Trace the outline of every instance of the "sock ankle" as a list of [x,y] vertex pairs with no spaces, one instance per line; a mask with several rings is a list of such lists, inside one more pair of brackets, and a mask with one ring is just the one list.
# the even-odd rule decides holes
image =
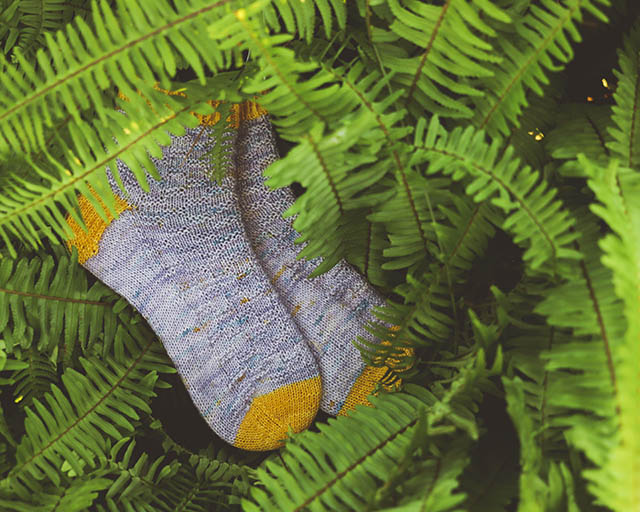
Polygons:
[[319,264],[320,260],[297,260],[296,256],[303,246],[296,246],[293,241],[300,235],[292,228],[291,219],[282,219],[282,213],[290,207],[294,200],[293,194],[286,188],[271,190],[264,183],[263,170],[278,158],[275,141],[267,115],[264,111],[261,117],[243,121],[240,125],[236,143],[235,172],[242,215],[255,252],[271,281],[305,337],[318,361],[323,383],[321,409],[330,414],[344,414],[359,404],[368,404],[367,396],[373,392],[387,372],[388,368],[366,366],[357,347],[352,343],[359,336],[371,338],[363,327],[374,319],[373,308],[384,304],[383,298],[353,267],[343,261],[326,273],[312,279],[306,278]]
[[[208,148],[208,137],[199,128],[187,129],[184,136],[172,138],[172,145],[163,148],[163,158],[155,161],[162,180],[149,179],[151,191],[146,194],[137,183],[131,171],[119,161],[117,169],[128,193],[117,201],[119,218],[102,221],[87,199],[81,198],[82,215],[89,232],[84,232],[72,219],[68,219],[76,236],[68,245],[77,247],[81,263],[100,279],[126,298],[148,321],[161,340],[179,372],[197,408],[213,430],[228,443],[249,450],[267,450],[279,447],[290,428],[296,433],[308,427],[317,412],[321,394],[319,371],[314,358],[253,253],[240,215],[233,176],[229,174],[218,187],[209,180],[201,157]],[[110,180],[115,191],[115,181],[110,173]]]

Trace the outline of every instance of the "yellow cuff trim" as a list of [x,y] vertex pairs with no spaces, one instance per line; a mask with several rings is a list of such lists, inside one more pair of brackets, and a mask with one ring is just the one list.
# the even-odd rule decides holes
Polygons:
[[[71,216],[67,216],[67,222],[71,228],[74,234],[73,238],[67,241],[67,246],[70,250],[74,245],[78,251],[79,263],[83,263],[98,253],[100,240],[105,230],[114,218],[107,210],[101,199],[92,191],[107,214],[107,221],[103,220],[99,215],[89,200],[83,195],[78,196],[81,215],[87,228],[86,232]],[[116,211],[118,215],[127,209],[133,208],[125,200],[116,195]]]
[[319,407],[321,395],[321,381],[319,376],[283,386],[267,394],[254,398],[238,430],[234,445],[245,450],[262,451],[275,449],[282,446],[290,428],[296,433],[305,430],[312,422]]
[[[241,122],[256,119],[267,114],[267,111],[263,108],[254,100],[247,100],[241,103],[232,105],[232,112],[225,120],[234,128],[239,128]],[[191,112],[191,114],[196,116],[199,120],[201,125],[211,126],[216,124],[220,120],[221,116],[219,112],[204,115],[199,113]],[[183,90],[171,91],[161,88],[156,85],[154,88],[159,91],[171,96],[177,96],[188,97]],[[220,104],[220,100],[210,100],[206,102],[215,108]],[[126,101],[130,101],[127,97],[119,92],[117,96]]]

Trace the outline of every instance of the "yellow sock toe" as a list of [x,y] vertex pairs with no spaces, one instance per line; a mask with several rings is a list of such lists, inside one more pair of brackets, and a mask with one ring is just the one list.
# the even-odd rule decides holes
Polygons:
[[[380,367],[366,366],[352,387],[340,410],[338,411],[338,415],[346,415],[359,404],[370,406],[371,404],[367,398],[373,391],[378,383],[380,383],[388,369],[387,367]],[[394,385],[399,385],[401,381],[399,379],[394,382]]]
[[286,385],[254,399],[238,430],[234,445],[245,450],[262,451],[275,449],[282,446],[290,427],[295,433],[305,430],[312,422],[319,408],[322,391],[320,376]]

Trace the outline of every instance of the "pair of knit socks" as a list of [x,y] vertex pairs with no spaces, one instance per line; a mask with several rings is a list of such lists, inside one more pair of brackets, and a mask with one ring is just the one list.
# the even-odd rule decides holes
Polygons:
[[[367,399],[387,370],[365,366],[352,340],[367,334],[363,327],[374,318],[371,309],[384,303],[381,297],[352,267],[343,262],[315,279],[306,278],[321,261],[297,259],[296,232],[282,214],[295,200],[289,189],[270,190],[264,183],[263,170],[278,157],[268,114],[255,103],[247,102],[234,107],[229,123],[235,131],[233,163],[220,184],[212,183],[204,156],[215,142],[206,134],[215,118],[202,118],[200,127],[187,130],[184,136],[171,136],[171,144],[163,148],[162,159],[153,159],[162,180],[149,179],[150,192],[143,192],[131,170],[119,161],[116,169],[106,170],[117,197],[118,219],[103,220],[84,196],[79,199],[86,230],[69,218],[74,235],[68,246],[77,248],[80,263],[125,298],[145,317],[165,346],[198,409],[213,430],[230,444],[248,450],[269,450],[281,446],[290,429],[296,433],[309,427],[319,408],[330,414],[344,414],[358,404],[368,404]],[[120,177],[124,190],[115,185]]]

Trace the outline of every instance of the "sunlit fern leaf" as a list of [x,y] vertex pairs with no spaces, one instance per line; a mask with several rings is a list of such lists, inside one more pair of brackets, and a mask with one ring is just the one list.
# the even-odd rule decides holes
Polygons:
[[[492,70],[486,63],[497,63],[500,59],[493,50],[490,39],[496,36],[495,30],[482,19],[486,15],[505,23],[510,21],[508,16],[490,1],[447,0],[441,5],[430,5],[414,0],[388,0],[387,4],[395,18],[390,28],[397,39],[403,39],[411,43],[413,49],[403,56],[398,55],[399,44],[393,46],[391,51],[386,51],[387,46],[382,46],[379,51],[382,62],[385,67],[396,72],[394,82],[407,89],[403,98],[412,114],[417,118],[426,110],[444,117],[465,118],[473,117],[473,110],[468,103],[468,96],[481,96],[484,92],[470,83],[469,78],[492,76]],[[391,39],[385,36],[385,43]]]
[[[501,360],[499,356],[491,368],[485,366],[484,351],[480,350],[475,357],[470,357],[449,388],[437,396],[421,387],[412,385],[406,387],[407,393],[396,393],[370,398],[374,408],[358,407],[346,417],[341,417],[318,426],[320,433],[307,432],[294,436],[283,451],[281,461],[269,460],[255,471],[260,485],[253,488],[251,497],[255,502],[243,501],[244,510],[252,512],[267,508],[292,511],[363,510],[373,506],[382,490],[391,501],[404,495],[402,491],[411,468],[423,461],[423,468],[429,472],[439,462],[426,447],[431,442],[447,446],[447,434],[458,428],[475,438],[477,433],[472,411],[482,394],[478,392],[484,382],[501,367]],[[455,477],[460,472],[455,470],[451,473],[437,474],[432,479],[432,487],[445,494],[458,486]],[[437,497],[429,495],[429,487],[424,486],[421,493],[428,502]],[[398,468],[390,461],[405,460]],[[459,458],[448,462],[454,467],[460,462]],[[385,483],[394,488],[383,490]],[[458,457],[467,458],[459,452]]]
[[566,176],[584,176],[584,172],[576,160],[579,153],[584,153],[591,161],[604,162],[612,155],[608,147],[614,141],[608,129],[610,125],[611,111],[610,106],[589,104],[566,104],[561,106],[556,114],[557,126],[550,132],[544,136],[544,143],[548,151],[555,160],[567,160],[559,167],[559,172]]
[[148,402],[154,394],[153,387],[157,377],[155,373],[142,371],[137,364],[139,360],[131,360],[128,366],[119,365],[112,360],[80,359],[85,374],[71,368],[66,370],[62,377],[64,392],[58,386],[53,386],[42,402],[34,399],[33,409],[28,408],[25,423],[25,434],[21,440],[16,453],[16,464],[2,484],[21,497],[41,488],[43,479],[57,485],[61,482],[61,465],[66,461],[76,475],[82,475],[88,470],[95,467],[98,459],[107,455],[106,438],[121,439],[123,432],[133,432],[132,421],[139,419],[139,411],[150,413]]
[[58,360],[67,364],[77,349],[77,342],[84,349],[100,337],[113,335],[113,313],[110,309],[117,299],[115,293],[98,281],[89,286],[86,271],[78,265],[76,256],[57,251],[56,259],[51,254],[15,260],[4,258],[0,260],[0,329],[9,349],[18,345],[24,348],[33,347],[40,351],[49,353],[57,346]]
[[[358,204],[349,200],[368,185],[373,185],[381,176],[380,170],[371,164],[376,162],[376,156],[363,154],[356,156],[353,148],[360,138],[375,130],[375,120],[369,112],[364,112],[345,120],[344,125],[334,132],[324,133],[321,125],[317,125],[286,157],[274,163],[265,170],[264,175],[270,177],[266,184],[273,187],[287,186],[297,180],[307,189],[284,214],[288,216],[297,215],[292,225],[301,235],[296,242],[308,242],[299,256],[308,258],[322,256],[324,260],[311,275],[317,275],[333,267],[344,255],[344,232]],[[301,168],[306,169],[304,174],[298,173]]]
[[507,137],[526,103],[526,94],[530,90],[543,95],[542,85],[549,82],[545,72],[561,70],[573,56],[571,41],[579,41],[578,24],[586,12],[601,20],[607,21],[601,6],[609,6],[609,0],[541,0],[538,5],[530,6],[525,16],[519,19],[515,25],[515,34],[501,33],[495,40],[494,46],[503,58],[500,63],[489,68],[493,73],[493,77],[479,79],[473,83],[483,91],[485,95],[472,98],[474,105],[473,124],[494,136],[500,133]]
[[[559,329],[571,329],[574,338],[571,342],[553,346],[543,357],[547,360],[546,369],[556,377],[548,385],[548,402],[553,407],[564,408],[568,413],[555,415],[549,423],[567,428],[565,435],[568,442],[583,452],[594,463],[601,468],[599,481],[591,483],[593,493],[606,503],[610,490],[607,484],[616,479],[611,472],[619,473],[615,457],[621,453],[614,449],[619,440],[617,431],[622,417],[622,403],[630,404],[623,399],[624,394],[633,392],[624,389],[628,386],[625,357],[627,322],[622,301],[616,296],[610,269],[602,265],[602,252],[597,245],[600,234],[598,225],[589,214],[581,212],[577,226],[581,236],[576,242],[584,257],[572,274],[566,273],[567,282],[550,291],[535,311],[546,316],[548,323]],[[628,410],[633,415],[637,415],[637,404]],[[592,471],[585,470],[583,476],[591,479]],[[621,502],[628,498],[617,494]],[[597,432],[597,436],[587,435],[587,432]],[[636,382],[637,370],[631,378]],[[615,505],[614,510],[626,510]],[[628,446],[620,450],[633,450]]]
[[521,165],[518,159],[514,157],[512,148],[508,147],[501,153],[501,141],[495,140],[490,144],[485,143],[485,133],[470,126],[466,128],[459,127],[448,133],[443,131],[436,116],[434,115],[425,134],[426,122],[422,118],[417,124],[415,142],[416,150],[410,162],[415,165],[428,161],[424,171],[426,175],[442,172],[455,180],[470,179],[464,191],[478,202],[488,200],[508,214],[502,228],[513,233],[515,243],[525,246],[524,258],[528,270],[538,273],[549,274],[559,273],[559,265],[568,265],[570,260],[578,258],[578,254],[571,244],[576,235],[570,231],[573,221],[556,197],[556,191],[540,178],[539,173]]
[[82,111],[92,107],[103,122],[109,109],[103,100],[103,91],[115,87],[132,100],[137,97],[137,91],[144,91],[146,99],[152,98],[151,89],[156,80],[165,85],[176,72],[175,55],[183,55],[204,84],[204,65],[213,70],[219,70],[230,65],[232,50],[221,52],[208,36],[207,26],[227,11],[222,7],[227,1],[195,0],[173,4],[165,0],[150,0],[118,1],[117,18],[107,1],[101,0],[93,3],[93,28],[79,18],[54,37],[47,32],[47,48],[37,52],[37,68],[31,59],[18,54],[16,66],[0,60],[0,68],[6,68],[0,79],[0,154],[10,150],[31,151],[42,146],[42,126],[70,114],[78,123]]
[[640,85],[640,67],[637,56],[640,49],[640,23],[636,22],[631,32],[625,36],[623,48],[618,51],[620,69],[612,71],[618,79],[617,88],[613,96],[616,103],[612,108],[612,127],[608,130],[613,139],[606,145],[616,157],[620,158],[623,165],[637,170],[640,169],[640,99],[638,92]]
[[0,506],[4,511],[21,512],[54,512],[58,511],[73,512],[86,512],[94,503],[100,493],[110,485],[111,480],[104,478],[78,478],[68,481],[69,485],[52,488],[39,492],[27,497],[18,498],[0,495]]
[[[600,501],[616,511],[631,510],[640,507],[640,482],[637,467],[640,456],[640,412],[637,405],[638,369],[640,362],[640,319],[638,315],[640,308],[640,243],[637,236],[640,225],[640,212],[637,202],[640,186],[637,171],[624,168],[618,168],[614,162],[605,169],[594,165],[589,165],[589,184],[598,201],[591,209],[606,222],[612,231],[599,244],[603,252],[602,262],[612,273],[613,286],[617,296],[622,302],[622,309],[626,331],[616,331],[619,337],[612,341],[615,360],[615,402],[618,430],[612,439],[614,447],[607,447],[609,458],[594,470],[585,471],[585,475],[590,481],[590,489]],[[587,443],[582,442],[586,450],[590,447]],[[618,489],[613,495],[611,489]]]
[[[74,234],[64,214],[69,213],[82,228],[85,224],[78,213],[77,194],[82,194],[106,223],[110,217],[117,216],[115,197],[104,168],[110,165],[112,170],[116,168],[115,163],[117,158],[129,167],[144,189],[148,191],[147,172],[154,178],[159,178],[150,156],[161,156],[160,144],[170,144],[168,132],[182,134],[185,126],[196,126],[198,120],[188,112],[212,113],[212,107],[186,98],[173,98],[153,90],[148,94],[163,97],[165,104],[152,112],[146,104],[126,104],[128,115],[124,115],[112,109],[105,113],[105,121],[95,120],[91,123],[71,123],[68,127],[73,146],[64,149],[65,161],[59,161],[49,156],[48,167],[30,162],[42,184],[15,177],[14,183],[0,193],[0,236],[15,255],[9,236],[13,235],[36,247],[40,244],[40,238],[47,237],[56,242],[70,239]],[[119,175],[114,171],[114,176],[117,182]],[[65,145],[64,140],[60,139],[60,144]]]
[[340,29],[344,29],[346,22],[346,6],[344,0],[291,0],[286,2],[276,1],[270,3],[264,10],[264,15],[268,26],[275,29],[281,29],[281,20],[288,32],[293,33],[298,32],[300,37],[310,43],[314,34],[316,23],[316,9],[320,12],[321,24],[327,38],[331,38],[334,19],[334,16]]

